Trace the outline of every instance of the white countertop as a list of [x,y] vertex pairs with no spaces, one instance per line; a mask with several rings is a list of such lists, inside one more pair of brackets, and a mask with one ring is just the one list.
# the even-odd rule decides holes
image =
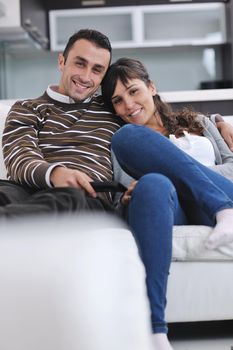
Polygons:
[[[186,102],[195,101],[201,101],[222,100],[228,100],[233,99],[233,89],[222,89],[220,90],[206,90],[188,91],[168,92],[164,93],[160,93],[161,97],[167,102],[183,102],[188,101]],[[0,100],[0,115],[8,113],[9,108],[15,101],[16,100],[12,100],[8,99],[10,100]],[[224,118],[226,120],[233,125],[233,115],[225,115]]]
[[[163,92],[159,92],[160,96],[167,102],[188,102],[209,101],[210,101],[233,100],[233,88],[229,88],[227,89],[219,89],[197,90],[193,90],[177,91]],[[10,105],[16,100],[14,99],[10,99],[8,100],[0,100],[0,103],[4,103]]]
[[159,92],[160,96],[167,102],[188,102],[209,101],[231,100],[233,100],[233,91],[232,87],[227,89],[220,89],[198,90],[177,91],[165,92]]

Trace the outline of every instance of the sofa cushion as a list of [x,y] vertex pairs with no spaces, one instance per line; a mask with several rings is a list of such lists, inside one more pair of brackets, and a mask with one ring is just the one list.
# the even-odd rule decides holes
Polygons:
[[233,243],[222,246],[214,250],[210,250],[205,247],[205,242],[208,236],[211,234],[212,228],[207,226],[197,225],[186,225],[184,226],[174,226],[173,233],[173,246],[172,244],[173,251],[172,253],[173,261],[220,261],[233,260]]

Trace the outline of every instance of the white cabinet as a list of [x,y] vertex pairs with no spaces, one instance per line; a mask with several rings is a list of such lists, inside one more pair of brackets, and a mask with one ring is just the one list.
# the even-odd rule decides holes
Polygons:
[[135,36],[136,32],[134,29],[134,22],[135,12],[133,7],[113,7],[109,8],[64,10],[53,10],[49,12],[50,34],[51,50],[58,51],[63,49],[70,35],[82,28],[92,28],[100,31],[106,34],[111,41],[113,47],[132,47],[137,40]]
[[111,41],[113,48],[129,48],[160,47],[190,45],[212,45],[221,44],[226,42],[225,4],[220,2],[210,3],[197,3],[179,4],[117,7],[84,9],[62,10],[53,10],[49,12],[50,27],[51,50],[58,51],[63,49],[70,35],[82,28],[92,28],[100,31],[106,34]]
[[197,4],[167,5],[156,6],[156,8],[147,7],[143,8],[143,19],[144,43],[148,45],[159,46],[186,45],[212,45],[226,43],[225,5],[222,3],[201,3]]

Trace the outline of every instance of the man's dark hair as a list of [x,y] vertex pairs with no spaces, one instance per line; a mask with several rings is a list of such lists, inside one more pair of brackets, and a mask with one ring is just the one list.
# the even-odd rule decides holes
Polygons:
[[81,29],[70,37],[66,46],[63,52],[64,59],[66,60],[68,56],[70,50],[75,43],[77,41],[83,39],[90,41],[98,47],[108,50],[110,53],[110,62],[111,60],[112,52],[112,48],[109,40],[107,36],[106,36],[100,32],[92,29]]

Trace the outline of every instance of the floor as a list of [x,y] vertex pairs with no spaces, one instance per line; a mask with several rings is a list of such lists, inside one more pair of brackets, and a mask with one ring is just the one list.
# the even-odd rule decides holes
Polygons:
[[223,322],[205,322],[185,324],[173,324],[169,325],[169,337],[173,347],[174,347],[174,350],[233,350],[233,321],[225,321]]

